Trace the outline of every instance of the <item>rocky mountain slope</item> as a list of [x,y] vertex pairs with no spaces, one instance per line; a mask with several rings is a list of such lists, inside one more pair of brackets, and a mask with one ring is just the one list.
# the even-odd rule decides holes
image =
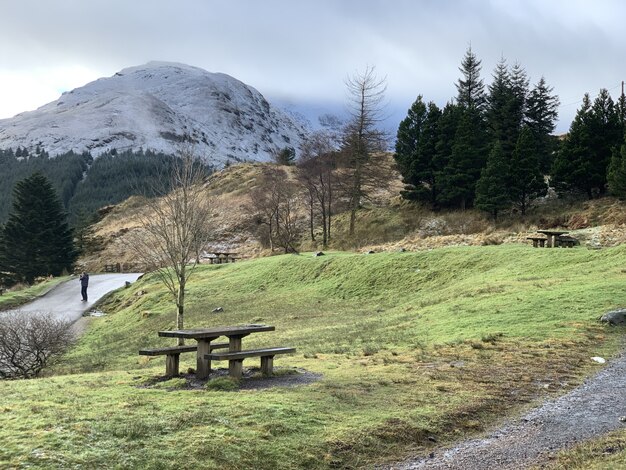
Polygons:
[[38,146],[53,156],[72,150],[76,152],[90,151],[94,157],[110,149],[124,150],[150,149],[173,154],[183,141],[192,141],[196,152],[219,167],[228,162],[243,161],[268,161],[272,153],[288,146],[298,148],[305,133],[303,127],[283,112],[275,108],[255,89],[226,74],[208,72],[199,68],[175,63],[151,62],[141,66],[126,68],[111,77],[99,79],[84,86],[65,93],[57,100],[30,112],[24,112],[12,118],[0,120],[0,148],[26,147],[33,152]]

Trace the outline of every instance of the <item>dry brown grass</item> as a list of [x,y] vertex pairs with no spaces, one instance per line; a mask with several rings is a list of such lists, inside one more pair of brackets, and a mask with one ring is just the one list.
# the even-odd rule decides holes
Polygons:
[[[571,230],[574,237],[578,238],[583,246],[598,247],[611,246],[626,243],[626,207],[621,201],[611,198],[590,201],[550,200],[532,209],[525,218],[507,214],[497,224],[476,210],[432,212],[427,208],[402,200],[398,194],[403,186],[400,175],[392,171],[389,181],[382,181],[380,189],[374,192],[366,208],[358,214],[356,238],[348,237],[344,216],[335,214],[331,249],[351,249],[380,251],[419,250],[458,245],[486,246],[507,243],[528,243],[526,237],[535,233],[537,229],[559,227]],[[249,258],[270,255],[270,251],[262,247],[255,235],[254,224],[248,208],[250,192],[261,184],[264,168],[271,164],[247,163],[232,166],[212,175],[206,186],[207,196],[212,198],[214,210],[213,215],[214,241],[209,250],[237,252]],[[105,264],[120,263],[133,264],[135,260],[129,233],[138,230],[137,215],[146,209],[142,197],[133,197],[110,209],[99,223],[93,227],[93,235],[101,241],[102,249],[81,258],[81,266],[93,271],[101,270]],[[304,235],[300,249],[313,251],[322,248],[308,239],[305,224],[307,217],[304,211],[301,215]],[[289,179],[295,179],[295,168],[284,167]],[[393,158],[388,157],[389,170],[393,168]]]

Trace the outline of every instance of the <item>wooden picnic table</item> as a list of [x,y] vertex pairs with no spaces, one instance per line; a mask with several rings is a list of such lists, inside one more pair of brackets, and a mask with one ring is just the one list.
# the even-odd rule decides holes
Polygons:
[[240,258],[238,253],[232,252],[212,252],[204,254],[204,259],[208,259],[210,264],[221,264],[225,263],[234,262]]
[[547,239],[547,243],[546,247],[549,248],[554,247],[558,247],[558,237],[565,234],[569,233],[568,231],[556,230],[537,230],[537,232],[546,235]]
[[270,325],[258,324],[248,324],[239,326],[224,326],[209,328],[185,329],[180,330],[158,331],[159,337],[173,337],[178,338],[193,339],[197,341],[197,365],[196,376],[200,379],[204,379],[208,377],[211,369],[211,360],[205,357],[211,353],[210,342],[221,336],[226,336],[229,340],[229,352],[241,352],[242,338],[250,334],[259,332],[274,331],[275,327]]

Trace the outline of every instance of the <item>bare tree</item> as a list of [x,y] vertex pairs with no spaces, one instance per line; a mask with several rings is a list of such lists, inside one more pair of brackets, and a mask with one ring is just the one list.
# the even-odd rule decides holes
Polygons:
[[33,314],[17,311],[0,313],[0,379],[31,378],[39,376],[43,369],[64,353],[71,345],[74,338],[71,329],[71,322],[53,318],[43,313]]
[[298,165],[299,179],[306,190],[309,209],[309,228],[312,241],[315,241],[315,221],[320,220],[322,227],[322,245],[326,247],[331,235],[331,224],[334,188],[334,171],[337,165],[332,138],[327,132],[314,132],[304,145],[301,159]]
[[295,182],[290,180],[286,171],[278,167],[273,166],[264,168],[262,177],[257,188],[250,193],[250,200],[249,211],[254,215],[257,225],[266,228],[266,237],[272,251],[278,246],[286,252],[297,252],[295,245],[297,240],[300,236],[299,209],[298,189]]
[[384,96],[386,89],[386,79],[380,79],[376,76],[374,67],[367,67],[364,72],[355,74],[346,80],[346,85],[349,97],[349,107],[350,119],[344,128],[342,149],[346,157],[347,172],[344,186],[349,200],[350,216],[349,234],[353,236],[356,219],[356,214],[366,193],[365,189],[367,181],[376,170],[371,158],[373,154],[383,152],[386,147],[386,134],[382,131],[377,129],[377,125],[385,118],[382,116]]
[[147,199],[147,210],[138,216],[142,231],[135,232],[134,247],[139,257],[158,277],[167,288],[174,299],[177,309],[176,328],[184,328],[185,294],[187,284],[199,261],[199,254],[210,239],[210,202],[204,185],[208,172],[207,168],[196,156],[192,147],[182,147],[178,153],[178,157],[172,166],[162,188],[152,188],[155,196]]

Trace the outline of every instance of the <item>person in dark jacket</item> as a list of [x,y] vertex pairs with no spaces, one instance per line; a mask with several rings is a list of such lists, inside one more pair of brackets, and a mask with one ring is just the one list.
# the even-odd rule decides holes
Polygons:
[[86,302],[88,299],[87,294],[87,290],[89,282],[89,276],[86,272],[82,272],[80,276],[81,289],[82,301]]

